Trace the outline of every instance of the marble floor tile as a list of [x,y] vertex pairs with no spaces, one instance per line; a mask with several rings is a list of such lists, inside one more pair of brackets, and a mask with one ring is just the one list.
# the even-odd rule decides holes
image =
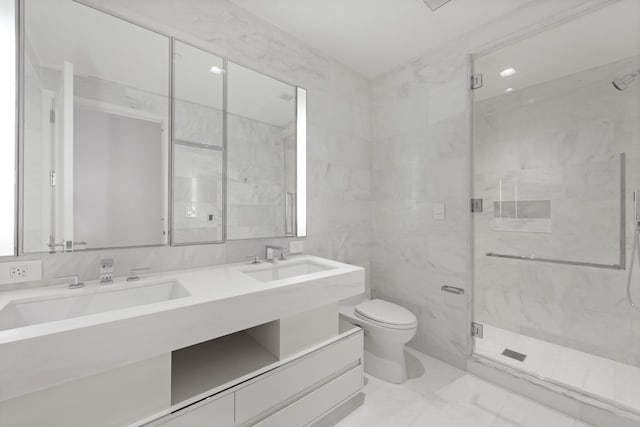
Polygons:
[[[640,411],[640,368],[551,343],[485,324],[483,329],[484,335],[483,339],[477,339],[475,343],[475,353],[519,369],[537,376],[546,378],[622,406]],[[522,362],[503,356],[502,352],[506,347],[527,355],[526,359]]]
[[337,427],[497,427],[592,427],[555,410],[478,378],[443,362],[408,348],[406,352],[409,377],[407,382],[400,385],[388,383],[366,374],[364,392],[366,396],[364,404],[337,424]]

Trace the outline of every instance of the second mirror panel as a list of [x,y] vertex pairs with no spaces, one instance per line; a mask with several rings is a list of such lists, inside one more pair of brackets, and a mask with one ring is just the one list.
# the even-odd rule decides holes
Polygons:
[[182,42],[175,40],[174,45],[174,144],[173,171],[173,212],[172,243],[180,245],[186,244],[219,242],[224,240],[224,96],[224,62],[222,58]]
[[236,64],[228,63],[228,103],[227,126],[228,137],[227,190],[227,239],[239,239],[286,236],[294,234],[296,182],[295,176],[296,164],[296,91],[295,87]]

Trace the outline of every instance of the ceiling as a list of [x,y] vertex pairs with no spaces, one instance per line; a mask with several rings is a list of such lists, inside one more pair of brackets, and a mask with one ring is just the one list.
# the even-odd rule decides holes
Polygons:
[[422,0],[230,0],[235,4],[287,32],[326,55],[333,58],[364,76],[370,78],[377,76],[424,53],[446,42],[462,36],[518,9],[532,0],[453,0],[432,12]]
[[[474,72],[483,74],[483,87],[473,92],[478,101],[509,92],[514,93],[524,88],[632,57],[637,56],[640,52],[640,0],[622,0],[608,6],[510,45],[477,59],[474,64]],[[516,69],[516,74],[502,78],[499,72],[508,68]]]
[[[620,0],[619,2],[579,17],[571,21],[515,43],[478,58],[474,64],[474,72],[483,74],[483,87],[474,92],[476,99],[480,100],[507,93],[514,93],[524,88],[639,55],[640,51],[640,0]],[[502,78],[499,72],[508,68],[516,69],[516,74]],[[636,71],[632,67],[625,72]]]

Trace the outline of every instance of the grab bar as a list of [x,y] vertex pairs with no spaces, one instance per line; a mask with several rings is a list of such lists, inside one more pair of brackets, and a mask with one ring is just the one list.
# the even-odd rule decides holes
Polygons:
[[492,257],[521,260],[526,261],[532,261],[550,263],[569,265],[590,267],[620,270],[626,269],[623,265],[619,264],[605,264],[585,262],[574,261],[553,259],[549,258],[540,258],[533,255],[529,256],[513,255],[504,254],[491,252],[487,252],[485,256]]
[[441,288],[442,291],[451,293],[455,294],[460,295],[464,294],[464,289],[447,285],[443,285]]

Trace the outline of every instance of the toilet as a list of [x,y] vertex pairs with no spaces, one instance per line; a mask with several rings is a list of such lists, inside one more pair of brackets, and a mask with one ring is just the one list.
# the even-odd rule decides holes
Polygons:
[[347,321],[360,327],[364,330],[364,371],[383,380],[394,383],[404,383],[407,378],[407,373],[404,352],[404,345],[414,337],[417,329],[417,320],[414,314],[401,306],[379,299],[372,299],[353,305],[342,305],[340,309],[341,316]]

